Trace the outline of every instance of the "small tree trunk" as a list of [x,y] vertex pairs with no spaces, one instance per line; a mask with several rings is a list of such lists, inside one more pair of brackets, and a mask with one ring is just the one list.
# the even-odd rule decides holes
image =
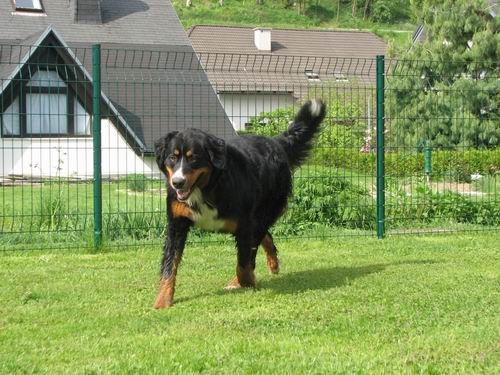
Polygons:
[[366,20],[367,18],[368,12],[370,1],[371,0],[366,0],[365,3],[364,12],[363,19]]
[[265,0],[256,0],[257,5],[262,5],[264,1]]
[[354,0],[352,2],[352,16],[353,18],[356,17],[357,3],[357,2],[358,1]]
[[219,0],[219,4],[221,7],[224,6],[224,0]]
[[340,1],[342,0],[337,0],[337,10],[336,21],[338,25],[340,10]]
[[297,6],[298,14],[305,14],[305,4],[306,0],[297,0]]
[[192,0],[186,0],[186,7],[191,7],[192,5]]

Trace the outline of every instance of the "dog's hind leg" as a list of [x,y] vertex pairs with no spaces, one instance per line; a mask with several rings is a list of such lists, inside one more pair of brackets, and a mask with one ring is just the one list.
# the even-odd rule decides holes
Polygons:
[[278,251],[274,244],[273,238],[269,231],[267,226],[262,228],[254,233],[254,241],[255,245],[253,249],[252,258],[252,266],[255,270],[256,262],[256,258],[258,246],[261,245],[265,252],[267,260],[267,264],[269,271],[273,274],[279,273],[279,260],[277,255]]
[[279,273],[279,260],[277,255],[278,251],[274,244],[273,238],[269,231],[267,227],[254,233],[254,241],[255,245],[253,249],[252,258],[252,266],[255,270],[256,262],[256,258],[258,246],[261,245],[265,252],[267,260],[267,264],[269,271],[273,274]]
[[261,246],[262,246],[266,254],[267,261],[267,265],[269,270],[273,275],[279,273],[279,266],[278,251],[275,245],[271,233],[267,232],[261,242]]

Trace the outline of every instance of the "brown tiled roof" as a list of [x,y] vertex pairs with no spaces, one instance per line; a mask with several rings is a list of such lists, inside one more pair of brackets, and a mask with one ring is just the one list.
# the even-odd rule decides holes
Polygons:
[[209,26],[194,26],[189,30],[188,35],[195,50],[198,54],[210,80],[219,92],[232,91],[265,91],[298,92],[300,86],[316,84],[307,78],[304,71],[309,70],[317,74],[322,83],[345,85],[341,78],[349,78],[349,84],[373,84],[375,75],[375,56],[386,54],[387,44],[373,33],[357,31],[345,31],[278,29],[271,29],[271,52],[261,51],[254,46],[254,29],[245,27]]
[[[271,29],[271,55],[305,56],[330,57],[373,58],[377,55],[384,55],[388,46],[383,40],[371,32],[355,31],[278,29]],[[253,28],[245,27],[237,27],[197,25],[188,30],[188,35],[196,52],[207,52],[253,54],[269,54],[269,52],[259,51],[254,44],[254,33]]]

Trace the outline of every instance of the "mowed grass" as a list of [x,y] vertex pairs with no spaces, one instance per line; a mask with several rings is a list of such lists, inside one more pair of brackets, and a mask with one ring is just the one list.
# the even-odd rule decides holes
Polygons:
[[494,373],[499,372],[499,234],[491,233],[467,236],[393,237],[381,241],[370,238],[332,238],[328,240],[291,240],[278,242],[282,263],[281,273],[276,276],[267,274],[263,255],[259,254],[257,267],[258,287],[254,290],[224,291],[223,286],[234,274],[235,252],[231,243],[189,246],[179,273],[175,304],[170,310],[156,311],[151,308],[157,288],[160,249],[145,249],[95,254],[74,254],[57,252],[4,255],[0,257],[0,373],[199,373]]

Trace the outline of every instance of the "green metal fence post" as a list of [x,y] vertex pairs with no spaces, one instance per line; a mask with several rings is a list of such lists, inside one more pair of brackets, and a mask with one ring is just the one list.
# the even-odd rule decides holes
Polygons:
[[432,172],[432,149],[429,145],[427,141],[424,148],[424,171],[426,178],[427,183],[430,183],[430,179]]
[[94,222],[94,248],[99,249],[102,244],[102,190],[101,167],[101,113],[100,109],[101,97],[101,51],[99,43],[92,46],[92,55],[93,101],[92,105],[93,111],[92,117],[93,153],[93,188],[94,198],[93,202]]
[[384,107],[384,99],[385,59],[383,55],[378,55],[376,58],[376,78],[377,118],[376,123],[377,145],[377,152],[376,156],[377,162],[377,168],[376,172],[377,176],[376,180],[377,184],[377,237],[380,239],[384,237],[385,233],[385,175],[384,166],[385,168],[384,147],[384,122],[385,118]]

